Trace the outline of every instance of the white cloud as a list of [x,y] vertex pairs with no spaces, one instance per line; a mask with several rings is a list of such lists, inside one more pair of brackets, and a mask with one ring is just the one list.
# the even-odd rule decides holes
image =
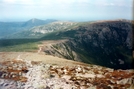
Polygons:
[[115,6],[117,4],[111,3],[105,3],[102,5],[107,6]]
[[133,0],[103,0],[97,1],[99,0],[93,0],[95,1],[91,1],[89,2],[96,6],[115,6],[128,7],[132,7],[133,5]]
[[37,5],[37,4],[40,5],[44,5],[49,4],[47,5],[54,4],[59,4],[60,5],[65,4],[69,5],[67,4],[76,4],[80,3],[78,4],[83,3],[91,3],[95,5],[127,5],[132,3],[134,1],[132,0],[1,0],[1,2],[15,4],[24,4]]
[[119,7],[132,7],[133,5],[132,4],[128,4],[118,3],[117,4],[113,3],[106,3],[102,5],[106,6],[110,6]]
[[16,2],[16,0],[3,0],[4,3],[9,3],[10,4],[11,3],[12,4]]
[[16,3],[21,4],[32,4],[30,5],[34,4],[34,1],[32,0],[17,0]]
[[3,2],[5,4],[15,4],[28,5],[63,5],[64,3],[65,6],[74,4],[87,3],[91,1],[89,0],[1,0],[0,2]]

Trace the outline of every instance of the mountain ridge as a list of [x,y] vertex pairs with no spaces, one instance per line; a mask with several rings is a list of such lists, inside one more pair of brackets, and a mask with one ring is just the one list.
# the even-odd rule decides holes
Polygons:
[[[29,38],[37,38],[41,37],[46,34],[49,33],[59,31],[60,31],[64,30],[62,31],[66,30],[66,29],[71,27],[72,26],[76,25],[78,23],[76,22],[62,21],[53,21],[55,22],[48,23],[43,25],[35,26],[27,30],[19,32],[13,35],[9,36],[9,38],[26,38],[24,37]],[[30,22],[32,21],[31,19]]]
[[30,20],[22,22],[0,22],[0,28],[1,26],[0,31],[0,38],[8,38],[6,37],[17,32],[19,32],[30,28],[34,26],[37,26],[49,23],[56,21],[58,20],[47,19],[49,20],[43,20],[35,19],[34,23],[32,23],[32,20],[34,19],[30,19]]
[[[66,31],[58,34],[59,35],[54,34],[56,35],[53,34],[54,38],[58,38],[59,39],[63,38],[70,37],[69,41],[62,43],[56,44],[50,47],[50,49],[43,51],[46,52],[48,54],[65,58],[75,60],[84,62],[89,63],[98,64],[104,66],[111,67],[117,69],[121,68],[122,69],[128,68],[132,68],[132,61],[133,63],[132,54],[132,25],[130,22],[126,21],[116,21],[112,22],[106,21],[107,22],[95,23],[85,24],[76,28],[73,30]],[[50,37],[43,37],[43,39],[48,38]],[[105,59],[105,64],[104,62]]]

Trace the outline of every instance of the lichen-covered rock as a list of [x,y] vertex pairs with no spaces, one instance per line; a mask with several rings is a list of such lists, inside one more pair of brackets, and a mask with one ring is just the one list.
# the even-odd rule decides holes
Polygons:
[[[4,72],[0,71],[1,75],[0,80],[0,89],[101,89],[99,88],[106,89],[113,89],[118,88],[118,89],[122,88],[127,89],[133,89],[134,83],[134,71],[132,70],[115,70],[108,68],[103,67],[95,65],[91,65],[87,66],[86,65],[68,66],[61,66],[55,65],[45,64],[41,62],[35,61],[37,62],[31,61],[26,61],[18,62],[20,63],[16,62],[12,63],[11,61],[5,61],[4,64],[7,64],[9,65],[4,65],[6,67],[0,68],[4,70]],[[10,65],[12,67],[10,71],[8,70],[10,69],[8,66]],[[16,65],[20,67],[18,68],[14,68],[15,66],[13,65]],[[21,67],[22,65],[23,63],[23,67]],[[23,71],[26,70],[26,72]],[[0,63],[1,64],[3,64],[3,63]]]

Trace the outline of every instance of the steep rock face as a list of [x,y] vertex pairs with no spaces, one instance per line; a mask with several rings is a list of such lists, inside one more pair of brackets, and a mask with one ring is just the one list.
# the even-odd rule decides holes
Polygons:
[[[80,33],[83,33],[77,36],[77,40],[75,39],[74,41],[76,42],[77,46],[74,46],[77,51],[77,48],[83,48],[83,50],[79,49],[81,52],[85,52],[88,54],[85,56],[88,56],[92,58],[93,60],[91,62],[95,63],[114,68],[130,68],[132,60],[131,56],[132,38],[131,32],[132,34],[131,24],[124,22],[111,22],[109,23],[98,23],[94,24],[90,27],[84,28],[79,28],[79,30],[85,29],[85,31],[80,31]],[[90,58],[86,58],[89,59],[90,61]],[[84,53],[83,55],[85,55]]]
[[125,69],[132,68],[132,63],[133,61],[131,55],[132,57],[132,25],[130,22],[126,21],[108,21],[106,22],[99,22],[88,24],[89,25],[79,26],[79,27],[75,29],[74,39],[70,39],[70,40],[63,43],[53,45],[50,50],[44,51],[48,54],[51,54],[56,56],[63,57],[69,59],[82,61],[83,62],[96,64],[113,68],[118,69]]
[[50,45],[46,47],[45,46],[44,52],[47,54],[60,57],[68,59],[77,61],[81,61],[79,57],[73,49],[72,51],[71,47],[74,45],[69,45],[70,42],[68,41],[59,43],[51,45]]

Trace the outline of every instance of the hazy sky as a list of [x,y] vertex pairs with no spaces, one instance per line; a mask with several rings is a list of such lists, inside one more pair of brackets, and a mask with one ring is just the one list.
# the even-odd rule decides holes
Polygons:
[[20,21],[18,20],[24,21],[28,20],[32,18],[44,19],[49,19],[68,20],[74,20],[81,21],[79,20],[86,21],[94,20],[113,19],[122,19],[120,18],[127,19],[132,19],[132,14],[133,4],[132,6],[133,0],[0,0],[0,21]]

